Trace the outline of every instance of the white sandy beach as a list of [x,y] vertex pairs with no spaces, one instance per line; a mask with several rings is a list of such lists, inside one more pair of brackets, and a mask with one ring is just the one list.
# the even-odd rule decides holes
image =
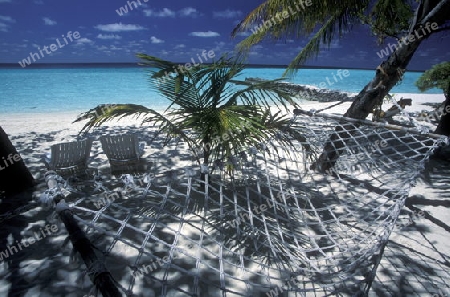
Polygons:
[[[449,188],[445,181],[450,180],[450,167],[441,162],[437,172],[427,169],[415,188],[410,193],[412,204],[401,213],[399,220],[408,220],[414,210],[420,209],[426,212],[427,216],[413,219],[413,224],[404,230],[394,230],[384,256],[378,269],[377,276],[369,296],[391,297],[398,296],[433,296],[440,291],[450,296],[450,268],[450,250],[449,229],[445,222],[448,215],[448,194],[444,190]],[[72,123],[79,112],[44,113],[0,114],[0,125],[9,136],[35,177],[41,182],[45,169],[39,157],[47,152],[51,145],[60,142],[73,141],[85,122]],[[27,296],[38,296],[32,294],[40,294],[39,287],[46,292],[40,296],[82,296],[75,283],[81,268],[74,263],[64,266],[71,256],[65,251],[58,252],[58,247],[53,247],[48,251],[42,251],[42,258],[39,263],[27,261],[22,269],[25,273],[31,288]],[[406,107],[406,112],[411,113],[434,110],[431,105],[443,102],[445,98],[443,94],[396,94],[396,99],[411,98],[414,105]],[[145,157],[158,153],[167,161],[167,168],[170,169],[170,164],[178,165],[182,162],[186,162],[187,157],[174,154],[173,150],[162,148],[160,142],[147,147]],[[147,129],[139,129],[140,119],[124,119],[107,123],[108,129],[99,128],[96,134],[126,132],[131,126],[134,131]],[[94,165],[107,166],[107,161],[98,143],[93,146]],[[305,102],[300,106],[305,110],[319,110],[334,103]],[[0,297],[4,294],[10,285],[6,280],[6,269],[0,268]],[[328,113],[343,114],[352,102],[347,102],[326,111]],[[61,245],[65,235],[60,232],[59,236],[48,241],[57,245]],[[49,220],[40,213],[35,224],[43,224]],[[61,271],[52,276],[49,267],[59,267]],[[36,193],[45,191],[45,184],[40,184]],[[31,218],[39,212],[28,211],[26,217]],[[84,277],[82,282],[85,289],[90,286]],[[31,226],[27,226],[24,235],[28,235]],[[154,296],[150,291],[140,296]],[[56,257],[60,257],[57,262],[50,264]],[[41,279],[50,279],[49,284]],[[392,104],[387,104],[383,107],[389,108]],[[433,180],[431,185],[427,178]]]
[[[83,126],[85,122],[72,123],[80,112],[75,112],[39,113],[0,113],[0,124],[7,133],[13,135],[30,132],[45,133],[64,130],[63,135],[67,132],[67,135],[79,132]],[[412,99],[413,105],[407,107],[405,111],[410,112],[419,112],[423,110],[430,111],[434,109],[429,104],[442,103],[445,99],[443,94],[398,93],[394,95],[397,100],[401,98],[408,98]],[[316,101],[303,101],[300,106],[307,111],[313,109],[318,110],[334,104],[332,102],[321,103]],[[112,126],[116,126],[125,127],[129,125],[140,125],[140,120],[132,118],[129,118],[118,121],[113,121],[106,124]],[[344,114],[352,102],[347,102],[326,111],[329,113]],[[388,108],[393,104],[384,105]]]

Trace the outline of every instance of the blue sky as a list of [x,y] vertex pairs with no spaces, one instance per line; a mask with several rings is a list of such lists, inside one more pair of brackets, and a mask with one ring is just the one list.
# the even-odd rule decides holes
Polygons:
[[[261,0],[229,0],[225,1],[195,0],[188,1],[174,0],[163,1],[139,0],[136,7],[129,1],[120,0],[74,1],[39,0],[0,0],[0,63],[17,63],[35,53],[36,62],[49,63],[136,62],[135,53],[142,52],[177,62],[198,61],[197,55],[201,55],[203,51],[214,51],[216,57],[226,52],[232,51],[237,43],[246,36],[242,36],[232,39],[229,35],[235,26],[245,15],[262,2]],[[378,46],[374,37],[363,27],[357,27],[340,40],[336,40],[329,49],[323,50],[317,59],[310,60],[309,65],[354,68],[375,68],[382,60],[377,53],[385,46]],[[254,47],[250,53],[248,62],[256,64],[287,64],[306,43],[306,39],[289,39],[280,42],[266,41]],[[447,32],[433,35],[423,43],[411,62],[409,69],[424,70],[437,63],[450,60],[450,39]],[[52,50],[48,49],[36,57],[45,46],[49,47],[56,43]],[[78,39],[67,37],[75,32],[79,33]],[[125,15],[120,7],[129,9]]]

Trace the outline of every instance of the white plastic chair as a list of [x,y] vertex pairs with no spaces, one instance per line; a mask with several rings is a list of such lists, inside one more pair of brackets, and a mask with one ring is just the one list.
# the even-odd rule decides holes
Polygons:
[[143,155],[146,143],[144,142],[139,142],[138,138],[136,134],[122,134],[120,135],[105,135],[100,137],[100,141],[102,145],[102,148],[106,155],[109,161],[112,175],[128,173],[137,173],[145,171],[145,166],[141,166],[142,155]]
[[55,171],[58,174],[64,177],[69,176],[78,176],[87,174],[89,159],[93,140],[89,138],[77,141],[56,144],[51,146],[51,152],[43,157],[43,161],[47,169]]

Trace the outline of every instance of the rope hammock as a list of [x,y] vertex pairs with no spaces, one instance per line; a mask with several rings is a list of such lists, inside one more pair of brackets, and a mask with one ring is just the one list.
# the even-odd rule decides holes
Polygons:
[[[237,169],[233,175],[227,175],[223,163],[217,162],[213,168],[199,167],[194,165],[173,167],[168,170],[159,170],[156,166],[141,180],[129,175],[124,177],[124,186],[119,180],[97,181],[90,195],[79,195],[72,199],[53,200],[58,195],[63,198],[55,183],[41,198],[46,202],[55,205],[58,212],[69,211],[95,248],[97,259],[88,265],[87,272],[96,277],[107,270],[115,281],[114,286],[125,296],[364,296],[368,293],[385,246],[409,191],[434,149],[446,142],[445,137],[421,133],[414,130],[329,115],[298,113],[292,120],[292,126],[305,136],[305,143],[298,143],[290,151],[274,150],[262,144],[229,160]],[[339,157],[330,171],[320,172],[310,169],[337,126],[347,137],[344,147],[339,147]],[[205,172],[205,180],[200,179],[200,171]],[[93,285],[91,292],[97,291]]]

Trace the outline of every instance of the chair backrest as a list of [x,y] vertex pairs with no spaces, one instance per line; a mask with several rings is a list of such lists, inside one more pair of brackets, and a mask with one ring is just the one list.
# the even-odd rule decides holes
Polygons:
[[139,149],[139,143],[138,138],[136,134],[122,134],[120,135],[105,135],[100,137],[102,148],[109,160],[123,161],[130,160],[139,160],[140,156]]
[[51,167],[55,169],[61,169],[73,167],[87,168],[88,163],[93,140],[91,138],[87,138],[82,140],[78,141],[63,143],[56,144],[51,146]]

